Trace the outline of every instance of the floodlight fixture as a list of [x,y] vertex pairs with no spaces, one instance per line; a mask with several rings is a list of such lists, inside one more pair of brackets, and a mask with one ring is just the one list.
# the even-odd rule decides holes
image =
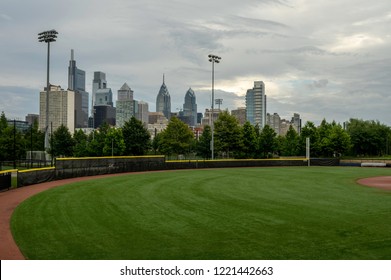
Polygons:
[[47,76],[46,97],[46,113],[45,134],[45,149],[48,150],[49,148],[49,93],[50,89],[49,76],[50,54],[50,44],[51,42],[55,42],[57,37],[58,32],[56,30],[52,29],[53,30],[44,31],[39,33],[38,36],[38,41],[47,43],[48,46],[47,51]]

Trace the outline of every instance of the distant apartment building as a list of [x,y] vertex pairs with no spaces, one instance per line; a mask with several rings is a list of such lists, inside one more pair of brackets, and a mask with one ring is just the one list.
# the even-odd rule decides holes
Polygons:
[[279,115],[276,112],[272,115],[268,113],[267,116],[267,124],[272,128],[273,128],[277,135],[284,136],[286,135],[290,127],[291,126],[299,135],[301,131],[301,122],[300,115],[296,113],[294,115],[290,121],[286,119],[281,119]]
[[245,107],[241,107],[231,111],[231,115],[235,117],[238,121],[240,125],[244,125],[246,121],[246,109]]
[[246,95],[246,117],[249,122],[253,125],[259,125],[260,129],[264,127],[266,123],[266,103],[265,84],[261,81],[255,81],[253,89],[248,89]]
[[35,122],[39,122],[39,115],[37,114],[29,114],[25,117],[25,121],[30,125],[34,125]]
[[298,134],[301,134],[301,127],[302,125],[300,115],[301,114],[295,113],[294,114],[291,121],[292,124],[294,129],[295,129]]
[[124,84],[118,91],[118,98],[116,104],[116,126],[119,127],[123,127],[125,123],[131,119],[131,117],[135,115],[134,107],[133,92],[129,86],[125,83]]
[[278,135],[285,136],[286,136],[287,133],[291,125],[292,125],[290,121],[285,119],[281,119],[280,126],[280,134]]
[[274,130],[277,135],[280,135],[281,131],[281,120],[280,116],[276,113],[275,113],[272,115],[268,113],[267,114],[267,119],[266,124],[268,125]]
[[76,63],[74,59],[74,50],[71,50],[71,58],[69,62],[68,73],[68,90],[75,91],[75,128],[87,128],[88,124],[89,93],[85,91],[85,71],[77,68]]
[[[59,86],[50,85],[49,92],[49,102],[48,106],[49,110],[48,119],[49,120],[48,127],[50,132],[51,128],[54,131],[62,125],[67,126],[69,130],[72,134],[75,129],[75,92],[73,91],[63,89]],[[47,92],[45,87],[44,91],[40,92],[40,106],[39,125],[39,129],[44,132],[46,128],[46,96]]]
[[219,109],[215,109],[214,107],[213,112],[213,116],[212,114],[212,110],[210,109],[205,109],[205,113],[203,119],[202,117],[201,125],[206,126],[204,125],[208,125],[211,126],[212,122],[216,122],[221,112],[221,110]]

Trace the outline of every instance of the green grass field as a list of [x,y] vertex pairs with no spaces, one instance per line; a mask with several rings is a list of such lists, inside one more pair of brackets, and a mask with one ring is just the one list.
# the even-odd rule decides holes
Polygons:
[[354,182],[359,178],[382,175],[391,176],[391,169],[323,167],[291,167],[287,168],[251,168],[177,171],[124,175],[66,185],[38,194],[18,206],[13,215],[11,225],[14,237],[27,259],[252,259],[391,259],[391,192],[360,186]]

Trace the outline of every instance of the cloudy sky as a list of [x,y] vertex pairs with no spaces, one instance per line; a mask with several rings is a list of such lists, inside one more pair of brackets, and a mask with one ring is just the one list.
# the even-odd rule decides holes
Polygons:
[[7,117],[23,119],[27,113],[39,113],[39,91],[46,85],[46,44],[37,42],[37,33],[55,28],[59,33],[57,42],[51,44],[51,83],[67,88],[67,73],[71,49],[74,49],[78,68],[85,70],[87,91],[92,92],[93,71],[101,71],[106,73],[108,85],[115,95],[125,81],[134,91],[134,99],[148,101],[150,111],[155,111],[156,96],[162,83],[163,72],[171,96],[172,110],[177,111],[183,107],[185,93],[190,86],[196,93],[199,112],[210,106],[211,92],[211,64],[206,56],[211,53],[222,57],[221,63],[215,66],[215,97],[224,99],[222,108],[234,109],[245,105],[245,94],[247,89],[252,88],[255,80],[265,81],[267,98],[267,112],[277,113],[284,118],[290,118],[295,112],[300,114],[304,122],[311,121],[318,123],[323,119],[340,122],[353,118],[379,121],[391,126],[391,2],[387,0],[368,1],[360,0],[321,1],[301,0],[197,0],[109,0],[33,0],[0,0],[0,111],[4,111]]

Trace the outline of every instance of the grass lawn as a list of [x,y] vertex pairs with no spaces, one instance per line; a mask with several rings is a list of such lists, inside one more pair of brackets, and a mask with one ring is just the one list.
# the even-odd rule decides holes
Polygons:
[[177,171],[124,175],[66,185],[38,194],[18,206],[12,217],[11,226],[14,237],[26,258],[32,259],[300,259],[391,259],[391,192],[361,186],[355,183],[356,179],[380,175],[391,176],[391,170],[376,168],[306,167],[290,167],[286,168],[251,168]]

